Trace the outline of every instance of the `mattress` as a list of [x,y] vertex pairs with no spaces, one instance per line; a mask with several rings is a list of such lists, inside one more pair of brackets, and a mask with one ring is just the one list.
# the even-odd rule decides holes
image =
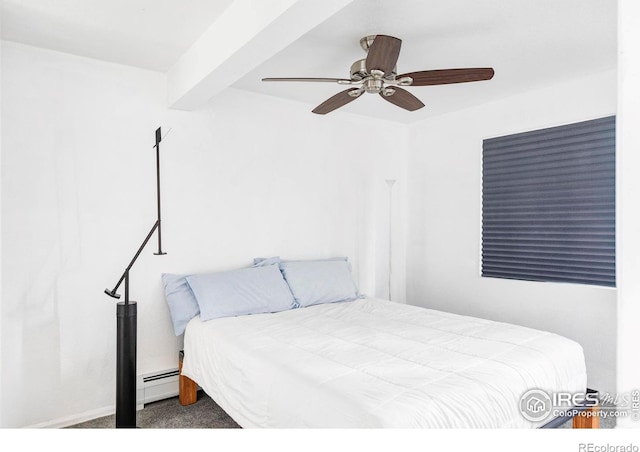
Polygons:
[[528,390],[583,392],[586,388],[586,373],[583,350],[576,342],[554,334],[514,325],[448,313],[371,298],[319,305],[276,313],[216,319],[204,322],[197,316],[188,324],[184,340],[183,374],[193,380],[241,426],[247,428],[533,428],[541,425],[527,421],[519,411],[519,399]]

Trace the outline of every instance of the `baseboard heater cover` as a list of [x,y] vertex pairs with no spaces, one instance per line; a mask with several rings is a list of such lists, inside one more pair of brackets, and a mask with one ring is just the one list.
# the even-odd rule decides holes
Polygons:
[[137,376],[137,410],[143,409],[145,404],[173,397],[178,396],[179,392],[179,372],[178,368],[174,368],[145,374]]

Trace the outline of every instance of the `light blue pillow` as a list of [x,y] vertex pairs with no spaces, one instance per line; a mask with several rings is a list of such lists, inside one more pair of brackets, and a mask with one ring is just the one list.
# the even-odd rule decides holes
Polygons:
[[254,314],[278,312],[291,309],[295,306],[295,300],[277,265],[268,265],[214,273],[193,275],[187,277],[187,281],[195,296],[200,310],[200,316],[203,321],[218,318]]
[[[301,262],[301,260],[283,260],[278,256],[277,256],[267,258],[259,257],[253,259],[253,266],[260,266],[278,264],[282,262]],[[306,262],[313,261],[333,261],[335,260],[348,261],[348,257],[333,257],[331,258],[317,259],[304,261]]]
[[196,299],[186,279],[187,275],[167,274],[162,274],[162,279],[165,291],[165,298],[169,308],[175,335],[179,336],[183,334],[189,321],[200,313],[199,307]]
[[279,265],[282,273],[296,301],[300,307],[305,307],[319,304],[353,300],[361,297],[351,275],[351,267],[346,258],[333,258],[335,259],[300,261],[282,261]]

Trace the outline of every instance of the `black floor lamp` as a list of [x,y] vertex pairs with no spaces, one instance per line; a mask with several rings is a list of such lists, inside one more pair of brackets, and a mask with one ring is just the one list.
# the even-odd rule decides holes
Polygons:
[[111,297],[119,299],[120,295],[116,293],[123,281],[125,285],[124,302],[117,302],[117,343],[116,384],[116,428],[136,428],[136,383],[137,379],[136,372],[137,348],[137,302],[129,300],[129,272],[140,254],[156,230],[158,238],[158,251],[154,254],[163,255],[161,239],[160,171],[159,146],[161,139],[161,128],[158,128],[155,133],[157,196],[157,219],[131,261],[113,289],[105,289],[105,293]]

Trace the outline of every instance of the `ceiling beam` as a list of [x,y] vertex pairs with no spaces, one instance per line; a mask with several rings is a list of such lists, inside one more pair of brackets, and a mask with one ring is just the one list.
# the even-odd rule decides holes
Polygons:
[[338,12],[354,0],[235,0],[227,9],[179,59],[167,74],[167,91],[169,108],[192,110],[206,102],[250,71],[292,43],[313,28]]

